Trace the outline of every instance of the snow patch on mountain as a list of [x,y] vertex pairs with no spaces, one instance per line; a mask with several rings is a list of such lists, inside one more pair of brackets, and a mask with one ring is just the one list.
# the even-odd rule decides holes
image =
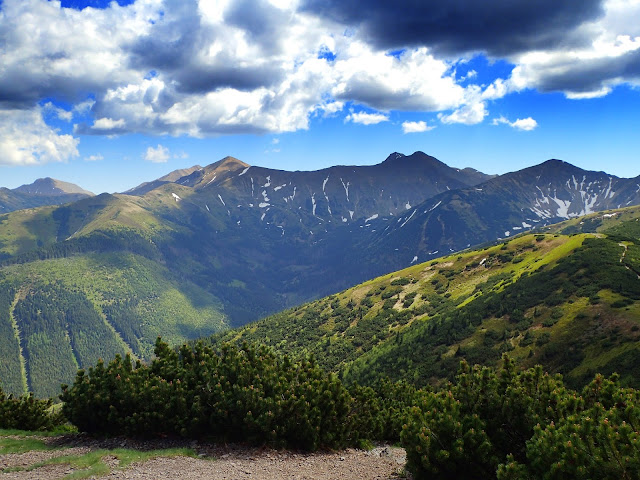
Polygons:
[[400,227],[401,228],[405,226],[407,222],[409,222],[411,219],[415,214],[417,210],[418,209],[415,209],[408,218],[404,221]]
[[430,212],[434,210],[439,206],[441,205],[442,201],[437,202],[433,207],[432,207],[428,210],[423,213],[427,213]]
[[[349,190],[350,182],[347,181],[346,185],[341,177],[340,180],[342,184],[345,191],[347,202],[349,202]],[[639,188],[640,190],[640,185]]]

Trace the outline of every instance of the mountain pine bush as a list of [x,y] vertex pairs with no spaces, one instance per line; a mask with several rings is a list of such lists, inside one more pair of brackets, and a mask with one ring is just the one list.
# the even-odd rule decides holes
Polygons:
[[60,412],[52,412],[53,401],[50,399],[38,399],[34,397],[33,393],[17,397],[10,394],[8,396],[0,387],[0,428],[5,429],[15,429],[39,431],[46,431],[51,430],[65,423],[66,421]]
[[64,413],[81,431],[103,434],[145,435],[172,434],[198,438],[203,437],[284,445],[313,450],[319,447],[342,447],[350,440],[350,416],[353,400],[347,389],[335,375],[326,373],[311,359],[293,362],[286,356],[280,357],[265,347],[223,345],[218,353],[200,343],[191,348],[186,345],[176,352],[158,338],[155,349],[155,358],[150,365],[133,364],[130,357],[117,357],[107,365],[101,362],[87,372],[80,370],[72,387],[63,386]]
[[608,379],[598,376],[580,394],[565,387],[560,376],[549,376],[539,366],[523,371],[517,370],[513,361],[505,357],[499,370],[478,366],[471,368],[463,362],[455,382],[440,391],[426,396],[411,410],[401,436],[407,452],[408,468],[418,478],[497,479],[504,480],[546,479],[640,479],[640,395],[638,391],[620,386],[615,375]]

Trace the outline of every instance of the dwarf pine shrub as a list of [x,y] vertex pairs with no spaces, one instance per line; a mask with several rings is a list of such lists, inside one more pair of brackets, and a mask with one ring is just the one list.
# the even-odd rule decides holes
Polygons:
[[351,437],[349,418],[354,400],[337,377],[320,369],[312,358],[293,363],[288,356],[279,357],[267,348],[245,344],[239,348],[229,344],[223,345],[217,353],[200,343],[191,348],[185,345],[176,352],[158,338],[155,349],[155,358],[150,365],[133,364],[130,357],[117,357],[107,365],[101,362],[87,372],[80,370],[72,387],[63,386],[64,413],[79,430],[91,433],[118,435],[151,435],[166,434],[285,445],[312,450],[322,446],[335,448],[346,445]]
[[539,366],[519,372],[512,360],[505,357],[501,368],[469,367],[464,361],[455,382],[436,392],[425,396],[411,409],[401,436],[407,452],[408,468],[417,479],[434,478],[521,480],[530,479],[640,479],[640,395],[638,391],[620,386],[615,375],[608,380],[599,376],[580,393],[565,387],[560,376],[549,376]]
[[10,429],[31,430],[35,431],[42,430],[51,430],[65,423],[66,421],[60,412],[52,412],[53,401],[50,399],[38,399],[34,397],[33,392],[27,395],[19,396],[7,395],[0,387],[0,428],[5,429]]

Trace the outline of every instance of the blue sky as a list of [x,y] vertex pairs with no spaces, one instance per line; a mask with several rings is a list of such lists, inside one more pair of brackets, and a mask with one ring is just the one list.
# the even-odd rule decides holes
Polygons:
[[1,0],[0,11],[0,185],[12,188],[45,176],[71,181],[97,193],[122,191],[181,167],[210,164],[229,154],[253,165],[290,170],[313,170],[337,164],[375,164],[394,151],[409,154],[419,149],[455,167],[469,166],[488,173],[505,173],[558,157],[588,170],[603,170],[622,177],[640,176],[640,23],[640,0],[564,0],[514,1],[436,0],[428,2],[370,0],[366,5],[353,0],[129,0],[110,3],[102,0]]

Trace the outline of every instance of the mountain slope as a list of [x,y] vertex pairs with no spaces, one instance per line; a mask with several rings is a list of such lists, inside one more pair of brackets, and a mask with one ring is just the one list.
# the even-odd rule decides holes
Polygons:
[[87,191],[76,185],[47,177],[39,179],[28,185],[23,185],[14,189],[0,188],[0,214],[28,208],[50,205],[61,205],[95,195]]
[[216,336],[212,341],[247,340],[268,344],[288,354],[313,353],[321,364],[351,380],[366,382],[384,375],[421,384],[437,382],[454,374],[461,359],[465,358],[472,363],[495,364],[503,352],[509,352],[523,367],[541,363],[548,371],[565,373],[568,383],[578,385],[598,371],[605,373],[620,372],[624,382],[638,386],[640,379],[636,367],[640,355],[640,207],[630,207],[623,210],[590,216],[579,220],[585,224],[596,217],[601,224],[597,235],[585,233],[569,236],[548,233],[523,235],[494,246],[444,257],[375,279],[340,293]]
[[226,326],[226,319],[217,298],[188,281],[175,275],[159,263],[137,254],[120,251],[116,253],[88,253],[62,258],[53,258],[6,266],[0,270],[0,377],[4,390],[15,393],[23,393],[28,390],[45,397],[57,395],[61,383],[71,383],[78,369],[94,365],[98,358],[111,358],[118,353],[132,352],[137,358],[150,359],[155,340],[160,335],[172,344],[215,332]]
[[189,175],[194,172],[203,169],[198,165],[188,168],[175,170],[155,180],[149,182],[145,182],[123,193],[130,195],[143,195],[156,188],[167,183],[172,183],[176,182],[182,178]]
[[539,165],[499,176],[469,188],[446,192],[430,199],[410,210],[397,219],[381,219],[371,224],[379,233],[365,245],[357,245],[356,252],[366,248],[367,254],[378,258],[386,266],[397,265],[401,258],[407,263],[412,259],[422,261],[479,244],[509,237],[531,228],[554,223],[598,211],[640,204],[640,177],[631,179],[620,178],[601,172],[586,171],[559,160],[550,160]]

